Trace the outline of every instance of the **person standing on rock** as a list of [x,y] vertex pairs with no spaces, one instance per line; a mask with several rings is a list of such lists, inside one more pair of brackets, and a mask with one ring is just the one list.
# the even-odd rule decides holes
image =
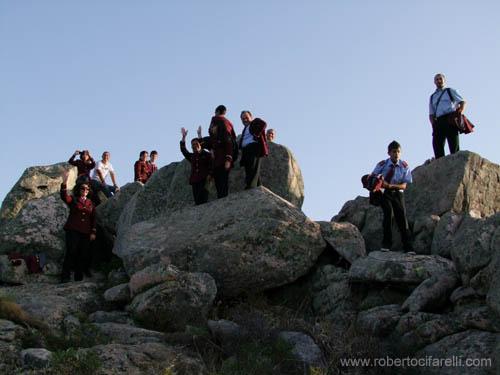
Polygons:
[[[104,194],[106,198],[112,197],[115,193],[119,191],[119,187],[116,182],[116,178],[114,170],[112,165],[109,160],[110,160],[110,153],[106,150],[102,155],[102,160],[98,162],[96,166],[93,171],[91,182],[92,190],[96,194],[101,190]],[[105,179],[109,173],[110,174],[113,185],[106,185]]]
[[388,152],[389,158],[378,163],[372,173],[372,175],[380,175],[384,178],[382,187],[384,190],[381,201],[381,206],[383,210],[383,232],[382,251],[389,251],[392,246],[392,223],[394,218],[400,231],[404,248],[408,252],[413,252],[413,248],[411,244],[409,227],[407,219],[403,193],[409,183],[412,183],[412,176],[407,161],[400,160],[401,152],[401,147],[398,142],[392,141],[388,146]]
[[95,240],[96,236],[96,218],[94,205],[90,198],[87,198],[90,188],[89,183],[77,183],[73,190],[73,194],[69,195],[67,191],[68,171],[63,174],[63,181],[60,188],[60,195],[62,200],[68,205],[70,210],[68,218],[64,227],[66,238],[66,251],[63,263],[61,278],[61,282],[66,282],[70,281],[71,271],[74,271],[74,281],[82,281],[84,273],[90,277],[89,266],[90,268],[90,242]]
[[134,165],[134,181],[137,181],[142,183],[145,184],[149,178],[150,174],[150,167],[148,163],[148,152],[146,151],[141,151],[140,154],[139,160],[136,161]]
[[182,139],[180,142],[180,149],[185,158],[191,163],[191,172],[189,182],[192,187],[192,191],[195,205],[199,205],[208,202],[208,191],[206,187],[207,180],[211,173],[213,163],[212,154],[207,151],[202,149],[201,134],[201,126],[198,129],[198,138],[193,138],[191,141],[191,145],[193,153],[188,152],[185,145],[185,140],[188,132],[185,128],[181,128]]
[[228,195],[229,189],[229,174],[232,167],[237,156],[238,149],[236,141],[236,135],[232,124],[225,116],[227,110],[224,105],[219,105],[215,110],[215,116],[212,117],[209,129],[209,136],[203,139],[202,147],[212,150],[214,161],[213,175],[217,193],[217,198],[222,198]]
[[455,89],[446,87],[445,75],[441,74],[435,74],[434,81],[436,88],[435,92],[430,96],[429,105],[429,118],[433,131],[433,146],[434,154],[436,159],[445,156],[445,151],[444,149],[446,140],[447,141],[450,153],[453,154],[459,151],[459,132],[457,127],[453,125],[451,117],[455,112],[460,114],[464,111],[466,103],[462,97]]
[[[78,176],[77,178],[77,182],[84,181],[88,182],[90,179],[90,172],[94,168],[96,164],[94,160],[90,155],[88,150],[79,151],[81,150],[76,150],[67,162],[72,165],[77,167],[77,172]],[[77,155],[81,156],[78,160],[74,160]]]
[[240,166],[245,167],[245,189],[253,188],[261,185],[260,176],[260,171],[261,157],[267,156],[269,152],[265,134],[266,126],[267,126],[266,122],[258,118],[253,119],[251,112],[247,110],[241,112],[240,118],[244,126],[241,137],[240,138],[239,147],[242,151]]

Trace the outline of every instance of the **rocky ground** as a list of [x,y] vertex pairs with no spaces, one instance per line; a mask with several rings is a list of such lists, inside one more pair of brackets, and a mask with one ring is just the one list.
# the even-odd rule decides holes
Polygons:
[[[380,252],[382,209],[370,205],[364,196],[347,202],[331,222],[312,222],[300,209],[304,197],[302,176],[290,150],[273,143],[270,156],[264,162],[262,187],[243,192],[243,171],[233,172],[229,197],[193,207],[187,182],[188,166],[185,161],[164,166],[147,184],[131,183],[98,208],[100,241],[94,250],[102,256],[91,277],[79,282],[57,284],[64,247],[62,226],[68,211],[57,199],[61,170],[72,168],[65,164],[28,168],[3,202],[0,218],[0,373],[16,374],[391,374],[497,374],[500,370],[500,167],[475,154],[463,151],[414,169],[414,182],[405,195],[417,255],[402,254],[399,239],[391,252]],[[28,274],[25,264],[11,265],[7,253],[45,254],[48,262],[43,274]],[[412,359],[403,367],[348,365],[344,360],[372,360]]]

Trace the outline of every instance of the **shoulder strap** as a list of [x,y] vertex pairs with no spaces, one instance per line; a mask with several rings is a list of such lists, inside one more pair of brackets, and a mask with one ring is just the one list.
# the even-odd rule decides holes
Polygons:
[[446,90],[451,101],[453,104],[455,101],[455,100],[453,96],[450,88],[447,88]]
[[[444,89],[443,91],[439,97],[437,101],[436,105],[434,109],[434,116],[438,117],[437,116],[437,110],[442,97],[446,91],[447,92],[449,89],[448,87],[445,91]],[[432,100],[432,95],[431,97],[431,102]]]

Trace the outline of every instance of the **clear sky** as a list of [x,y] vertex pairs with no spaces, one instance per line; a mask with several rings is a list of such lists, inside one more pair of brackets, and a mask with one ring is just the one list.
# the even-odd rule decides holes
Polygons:
[[199,124],[206,128],[217,104],[225,104],[237,131],[241,131],[239,112],[247,108],[277,130],[277,141],[292,150],[302,170],[305,182],[304,213],[316,220],[330,220],[347,200],[366,194],[361,187],[360,176],[371,171],[376,163],[386,157],[386,145],[395,138],[403,145],[403,156],[414,168],[432,156],[431,129],[428,120],[428,97],[434,91],[433,76],[438,72],[445,73],[449,86],[456,88],[468,102],[466,112],[478,128],[474,134],[461,137],[461,148],[471,150],[496,163],[500,161],[498,116],[500,81],[500,1],[346,1],[265,0],[243,1],[128,1],[124,0],[54,1],[0,1],[0,106],[2,178],[0,182],[1,201],[27,167],[65,161],[77,149],[88,148],[97,160],[104,149],[109,150],[121,186],[133,180],[133,165],[141,150],[159,150],[159,166],[182,159],[178,147],[181,126],[187,127],[192,135]]

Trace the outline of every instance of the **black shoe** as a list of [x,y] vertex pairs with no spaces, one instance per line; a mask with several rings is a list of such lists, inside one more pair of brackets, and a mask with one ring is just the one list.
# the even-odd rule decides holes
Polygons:
[[87,270],[83,271],[85,277],[87,278],[91,278],[92,276],[92,274],[90,270]]
[[60,282],[61,284],[70,282],[71,281],[70,276],[68,276],[64,275],[66,276],[61,276]]
[[75,283],[77,281],[82,281],[83,279],[83,274],[80,272],[75,272],[74,279]]

